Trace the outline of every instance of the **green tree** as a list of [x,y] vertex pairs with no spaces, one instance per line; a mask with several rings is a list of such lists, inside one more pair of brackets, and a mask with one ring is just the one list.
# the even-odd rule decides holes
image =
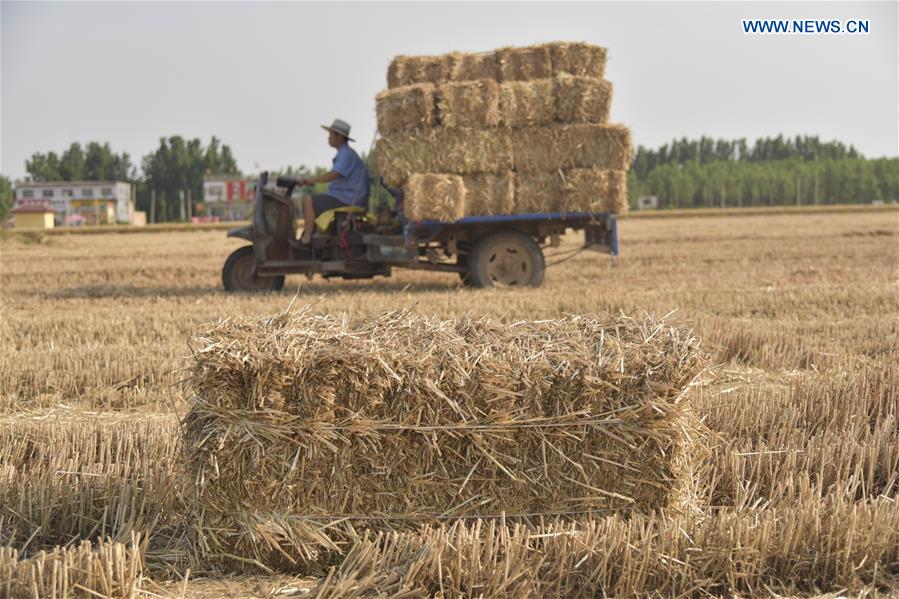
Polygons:
[[4,220],[8,215],[13,203],[12,187],[10,179],[4,176],[0,175],[0,221]]
[[137,178],[127,153],[115,154],[108,143],[89,142],[84,149],[79,143],[73,143],[59,156],[54,152],[32,154],[31,160],[26,160],[26,170],[34,182],[90,180],[111,180],[128,181]]
[[127,181],[133,178],[132,167],[128,153],[118,155],[114,153],[108,143],[100,144],[96,142],[90,142],[87,146],[84,164],[84,175],[87,180],[112,180]]
[[30,160],[26,160],[26,169],[33,181],[38,182],[58,181],[63,179],[60,173],[60,163],[59,158],[56,153],[51,151],[46,154],[34,153]]
[[86,155],[79,143],[73,143],[62,155],[59,162],[59,172],[62,180],[67,181],[87,180],[85,168]]
[[241,175],[230,147],[222,144],[214,136],[205,148],[199,138],[187,140],[177,135],[161,139],[157,150],[143,158],[142,165],[144,180],[138,191],[138,207],[145,210],[149,209],[150,193],[155,191],[157,200],[156,209],[156,221],[179,220],[186,216],[186,200],[188,196],[194,205],[202,200],[202,187],[204,175]]

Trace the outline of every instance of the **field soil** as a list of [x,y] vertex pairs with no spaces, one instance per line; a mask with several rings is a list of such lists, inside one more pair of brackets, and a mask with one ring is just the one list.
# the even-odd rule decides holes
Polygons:
[[[764,563],[772,574],[761,588],[713,588],[725,594],[814,594],[830,592],[895,592],[899,571],[899,216],[899,211],[848,212],[635,219],[620,222],[621,255],[613,268],[608,256],[587,251],[548,269],[542,288],[470,290],[454,275],[396,270],[391,278],[346,282],[288,277],[283,292],[263,295],[226,294],[221,285],[221,268],[228,254],[242,244],[217,230],[6,238],[0,242],[0,543],[27,555],[78,539],[108,536],[127,543],[132,532],[141,532],[145,596],[305,596],[316,580],[198,571],[182,538],[184,478],[179,474],[178,421],[188,407],[189,339],[220,318],[266,315],[309,304],[314,313],[365,315],[401,308],[439,317],[484,314],[507,320],[556,318],[568,314],[659,314],[692,327],[713,359],[693,402],[709,433],[700,519],[731,518],[721,531],[765,524],[745,538],[760,555],[775,542],[803,544],[813,521],[834,540],[831,554],[806,568],[788,552]],[[547,255],[577,248],[582,238],[572,234]],[[796,520],[796,532],[783,532],[782,522]]]

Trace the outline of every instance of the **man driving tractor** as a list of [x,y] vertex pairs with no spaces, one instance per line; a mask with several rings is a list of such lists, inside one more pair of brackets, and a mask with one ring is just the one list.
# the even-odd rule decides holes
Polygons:
[[323,129],[329,131],[328,144],[337,150],[331,171],[317,177],[299,178],[298,185],[311,185],[319,183],[328,183],[328,193],[316,193],[304,195],[303,202],[304,233],[301,238],[301,244],[311,244],[316,215],[332,209],[348,206],[366,207],[370,188],[370,178],[364,163],[356,152],[347,143],[353,140],[350,136],[350,125],[341,119],[335,119],[331,126],[322,125]]

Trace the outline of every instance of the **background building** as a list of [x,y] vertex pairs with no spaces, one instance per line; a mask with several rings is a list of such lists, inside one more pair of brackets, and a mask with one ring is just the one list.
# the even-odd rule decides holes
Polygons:
[[243,178],[231,176],[204,177],[203,186],[203,199],[206,214],[210,216],[219,217],[225,220],[246,220],[252,212],[252,204],[255,181]]
[[27,200],[18,204],[11,210],[14,220],[14,229],[48,229],[54,227],[54,209],[51,203],[39,200]]
[[[130,183],[118,181],[68,181],[70,182],[17,183],[15,187],[15,206],[35,200],[39,200],[50,204],[53,208],[55,225],[71,224],[74,220],[88,225],[105,224],[113,224],[120,222],[131,223],[134,210]],[[80,219],[71,218],[77,215]]]

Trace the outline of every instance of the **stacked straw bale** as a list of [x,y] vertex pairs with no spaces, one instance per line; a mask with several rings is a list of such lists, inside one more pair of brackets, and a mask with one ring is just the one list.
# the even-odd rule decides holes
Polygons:
[[[570,169],[522,174],[517,176],[515,205],[523,212],[540,212],[542,207],[558,198],[559,210],[568,212],[591,211],[615,211],[615,207],[626,202],[626,173],[622,171],[593,169]],[[597,198],[596,190],[601,191]]]
[[690,331],[655,320],[565,318],[560,320],[506,324],[484,318],[441,321],[395,312],[378,317],[351,319],[305,314],[248,321],[227,320],[194,341],[193,406],[183,422],[185,454],[197,485],[198,541],[209,555],[236,556],[262,566],[294,567],[315,562],[347,541],[358,527],[388,530],[456,518],[499,516],[523,519],[594,513],[644,511],[681,505],[689,493],[689,438],[695,428],[685,397],[704,360]]
[[[606,49],[588,44],[560,42],[520,48],[502,48],[490,53],[454,53],[437,56],[397,56],[388,68],[388,88],[376,97],[380,137],[372,154],[376,170],[392,187],[403,187],[409,195],[409,184],[415,174],[492,175],[517,187],[501,200],[485,199],[484,186],[465,184],[469,194],[478,187],[478,197],[464,202],[463,215],[500,214],[536,212],[608,211],[619,214],[627,211],[626,174],[632,155],[630,132],[625,126],[609,124],[612,84],[604,80]],[[534,187],[538,181],[568,180],[580,176],[565,172],[571,169],[595,169],[595,177],[580,177],[578,186],[553,185],[544,189]],[[407,198],[405,207],[406,217],[434,212],[416,206],[410,210]],[[428,200],[419,195],[417,201]]]
[[462,218],[465,214],[466,188],[462,178],[457,175],[425,174],[414,174],[410,178],[406,188],[406,214],[408,218],[418,221],[423,220],[433,220],[452,221]]

